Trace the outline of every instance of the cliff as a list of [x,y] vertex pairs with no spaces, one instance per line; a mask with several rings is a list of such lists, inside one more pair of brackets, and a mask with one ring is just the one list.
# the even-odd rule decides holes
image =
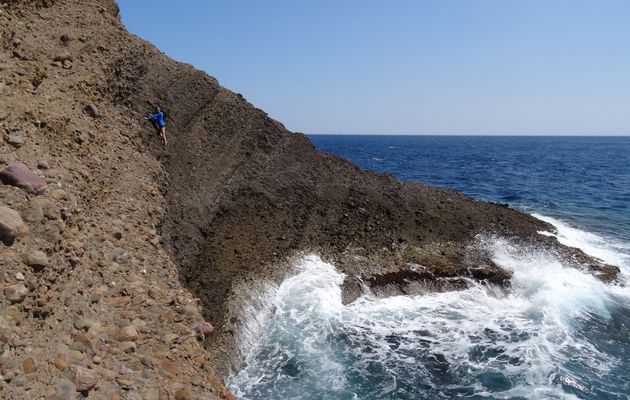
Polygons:
[[[4,398],[74,398],[77,391],[90,398],[230,398],[220,380],[243,360],[236,350],[243,322],[239,307],[259,281],[278,282],[290,272],[291,259],[304,252],[315,252],[332,261],[349,276],[344,286],[347,302],[361,294],[361,281],[377,292],[403,291],[410,279],[435,290],[458,289],[470,278],[509,286],[509,274],[497,267],[475,243],[478,234],[498,235],[558,251],[607,280],[615,279],[616,269],[561,246],[552,238],[536,234],[540,230],[554,230],[547,224],[502,205],[479,202],[451,190],[397,181],[391,176],[366,172],[339,158],[318,152],[305,135],[291,132],[208,75],[188,65],[171,60],[148,43],[128,33],[119,20],[117,4],[108,0],[12,0],[0,7],[0,121],[2,170],[22,162],[27,168],[20,177],[4,177],[0,190],[1,263],[0,326],[0,392]],[[172,116],[167,127],[171,145],[164,150],[155,132],[142,117],[156,102],[166,106]],[[408,262],[425,266],[421,274],[403,268]],[[13,180],[31,178],[31,187]]]

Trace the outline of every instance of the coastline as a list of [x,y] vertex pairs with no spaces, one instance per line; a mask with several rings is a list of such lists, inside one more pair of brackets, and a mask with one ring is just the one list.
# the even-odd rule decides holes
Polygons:
[[[2,390],[16,398],[56,395],[63,399],[78,393],[117,397],[130,391],[148,397],[168,396],[233,399],[220,381],[243,363],[239,334],[247,328],[241,317],[242,308],[263,285],[279,285],[292,271],[292,262],[302,254],[315,252],[347,274],[346,301],[363,293],[353,280],[375,278],[374,287],[395,282],[402,265],[413,263],[426,266],[426,274],[416,278],[431,283],[443,278],[505,281],[505,274],[488,253],[473,245],[480,232],[505,237],[523,244],[534,244],[586,263],[593,272],[607,272],[606,280],[613,281],[618,270],[537,232],[554,229],[547,223],[502,205],[475,200],[449,189],[398,181],[390,175],[367,172],[344,159],[319,152],[304,134],[293,133],[203,72],[168,58],[152,45],[128,33],[121,23],[115,1],[10,2],[0,15],[2,39],[2,126],[11,134],[3,144],[2,169],[20,162],[46,183],[41,191],[3,184],[1,199],[24,223],[14,228],[15,243],[2,248],[4,275],[2,337],[11,351],[2,357]],[[176,144],[164,149],[142,117],[151,103],[165,104],[174,117],[167,127]]]

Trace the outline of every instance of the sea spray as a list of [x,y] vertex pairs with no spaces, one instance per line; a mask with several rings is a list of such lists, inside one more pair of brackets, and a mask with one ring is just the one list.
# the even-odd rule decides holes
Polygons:
[[276,295],[270,304],[273,310],[273,316],[266,330],[252,346],[246,360],[247,367],[230,380],[237,396],[247,398],[246,390],[252,389],[259,383],[266,383],[255,389],[258,393],[253,398],[275,398],[276,394],[290,389],[291,384],[298,375],[309,374],[318,378],[300,384],[301,388],[293,388],[297,391],[303,390],[305,394],[332,387],[338,390],[346,383],[340,378],[343,366],[335,361],[335,355],[329,351],[326,341],[333,331],[333,320],[338,321],[342,307],[340,287],[343,281],[344,275],[335,271],[330,264],[325,263],[316,255],[306,255],[296,266],[297,274],[285,280],[276,291]]
[[549,232],[541,232],[541,233],[555,236],[559,242],[565,245],[579,248],[587,254],[600,259],[605,262],[620,267],[621,271],[621,278],[627,281],[630,277],[630,243],[625,243],[612,238],[585,231],[572,226],[558,219],[534,213],[533,216],[551,224],[556,228],[557,233],[553,234]]
[[[342,274],[316,256],[305,257],[299,264],[299,273],[281,284],[273,300],[275,310],[264,333],[249,352],[245,368],[230,379],[230,386],[241,399],[449,399],[457,397],[501,399],[626,399],[630,389],[625,378],[630,368],[628,359],[630,315],[628,288],[604,284],[588,273],[563,265],[562,261],[543,251],[523,247],[499,238],[488,238],[481,242],[493,253],[496,264],[513,272],[512,289],[507,293],[479,285],[460,291],[417,296],[399,296],[384,298],[364,296],[345,307],[341,301]],[[597,241],[589,240],[603,260],[626,260],[611,247],[597,247]],[[587,232],[574,231],[572,236],[566,233],[565,227],[557,225],[559,239],[579,238],[589,237]]]
[[240,309],[240,320],[244,322],[238,331],[237,349],[239,353],[238,359],[241,360],[245,359],[259,340],[260,336],[266,328],[273,313],[273,299],[277,297],[278,286],[271,281],[263,280],[248,283],[236,288],[236,292],[247,293],[247,297],[239,303]]

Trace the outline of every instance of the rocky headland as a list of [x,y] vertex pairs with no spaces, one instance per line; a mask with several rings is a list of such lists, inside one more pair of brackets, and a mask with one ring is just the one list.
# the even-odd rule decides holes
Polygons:
[[[492,235],[548,249],[609,282],[615,279],[618,270],[537,232],[554,230],[552,226],[503,205],[476,201],[451,190],[399,181],[390,176],[362,171],[351,163],[316,150],[306,136],[288,130],[205,73],[170,59],[150,44],[128,33],[120,21],[118,7],[112,0],[10,0],[0,5],[0,227],[0,393],[6,399],[78,399],[232,399],[221,382],[243,359],[238,350],[239,333],[244,324],[241,306],[263,281],[278,283],[291,272],[292,260],[304,253],[315,252],[347,273],[343,296],[349,303],[367,289],[385,295],[422,290],[458,290],[474,280],[509,288],[510,274],[494,264],[482,247],[476,245],[479,235]],[[172,145],[164,149],[156,133],[142,117],[157,102],[169,109],[168,133]]]

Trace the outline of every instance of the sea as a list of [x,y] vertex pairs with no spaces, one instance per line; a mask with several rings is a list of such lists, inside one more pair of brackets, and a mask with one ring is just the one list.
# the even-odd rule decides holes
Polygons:
[[555,225],[556,232],[540,232],[621,268],[620,283],[606,285],[586,272],[563,265],[563,261],[538,248],[527,248],[500,237],[479,237],[479,245],[491,250],[495,263],[513,272],[512,288],[507,292],[473,284],[466,290],[422,295],[380,298],[367,294],[347,306],[342,304],[340,286],[345,275],[313,253],[297,261],[294,274],[279,285],[267,284],[243,310],[248,322],[241,335],[245,366],[230,377],[227,385],[239,399],[359,400],[368,399],[630,399],[630,287],[630,214],[630,137],[418,136],[310,135],[310,139],[321,150],[347,159],[370,171],[393,174],[398,179],[454,189],[479,200],[503,203]]

